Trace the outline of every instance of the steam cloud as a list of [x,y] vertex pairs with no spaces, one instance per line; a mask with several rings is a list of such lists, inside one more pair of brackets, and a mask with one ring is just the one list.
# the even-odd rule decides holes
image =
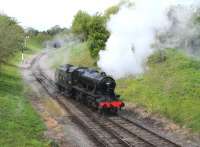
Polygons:
[[[119,78],[124,77],[128,75],[135,75],[143,73],[147,68],[145,64],[146,60],[154,51],[156,46],[161,48],[172,47],[182,47],[180,41],[176,41],[172,43],[171,40],[177,40],[176,38],[181,36],[188,36],[186,31],[179,36],[175,35],[182,29],[177,28],[189,29],[187,24],[193,14],[194,6],[196,7],[199,2],[184,0],[179,1],[175,0],[171,1],[161,0],[136,0],[132,6],[126,4],[121,7],[119,12],[111,18],[107,25],[108,30],[112,33],[106,44],[106,49],[99,53],[100,58],[98,62],[98,66],[104,71],[115,78]],[[183,8],[188,8],[186,13],[182,13],[186,9],[180,9],[181,11],[175,8],[179,6]],[[175,28],[173,28],[175,25],[175,20],[178,20]],[[194,29],[190,34],[190,36],[193,36]],[[168,32],[173,32],[170,36]],[[184,40],[184,37],[180,40]],[[176,10],[174,12],[171,10]],[[153,49],[152,44],[154,47]],[[160,35],[160,37],[157,36]]]

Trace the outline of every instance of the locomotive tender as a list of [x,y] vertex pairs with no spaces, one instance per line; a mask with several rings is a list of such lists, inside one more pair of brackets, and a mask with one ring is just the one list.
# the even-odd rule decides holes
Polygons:
[[96,70],[90,68],[84,67],[78,67],[68,64],[61,66],[56,70],[55,76],[56,84],[59,90],[64,93],[64,94],[73,98],[89,106],[97,109],[101,112],[106,110],[111,112],[115,112],[115,113],[123,107],[124,107],[124,103],[123,102],[119,100],[119,95],[116,95],[114,91],[115,89],[116,84],[114,79],[108,76],[103,72],[99,72]]

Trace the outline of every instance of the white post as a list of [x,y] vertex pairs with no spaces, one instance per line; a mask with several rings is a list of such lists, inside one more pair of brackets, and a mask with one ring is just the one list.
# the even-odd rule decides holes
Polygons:
[[22,57],[21,55],[22,59],[22,63],[24,59],[24,55],[22,51]]

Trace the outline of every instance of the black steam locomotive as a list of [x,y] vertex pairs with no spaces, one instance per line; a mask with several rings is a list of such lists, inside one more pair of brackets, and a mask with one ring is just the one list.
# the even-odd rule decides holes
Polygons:
[[61,91],[66,95],[71,97],[89,106],[97,109],[101,112],[105,112],[105,110],[111,112],[116,112],[123,107],[124,107],[124,103],[123,102],[119,100],[119,95],[116,95],[114,91],[115,89],[116,84],[114,79],[108,76],[103,72],[99,72],[96,70],[90,68],[84,67],[76,67],[72,65],[67,64],[67,65],[60,66],[56,71],[55,77],[57,88]]

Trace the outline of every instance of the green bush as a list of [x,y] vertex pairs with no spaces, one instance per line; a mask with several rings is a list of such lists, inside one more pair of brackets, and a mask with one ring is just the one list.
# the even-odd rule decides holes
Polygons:
[[7,62],[8,59],[12,56],[18,51],[23,49],[24,44],[24,32],[21,26],[18,25],[16,21],[12,18],[9,17],[5,15],[1,15],[0,13],[0,64],[3,62]]
[[91,20],[91,16],[87,13],[83,11],[79,11],[75,16],[72,24],[72,29],[71,27],[72,32],[78,35],[82,35],[81,38],[81,39],[85,40],[84,41],[88,39],[89,31],[90,27],[89,26]]
[[[110,34],[106,28],[106,24],[107,18],[109,16],[103,16],[99,14],[97,14],[93,16],[91,16],[85,12],[81,11],[79,11],[74,18],[74,20],[72,26],[72,32],[80,36],[83,41],[87,41],[90,54],[92,58],[97,59],[99,51],[104,49],[105,48],[105,44]],[[113,11],[109,12],[105,15],[111,15],[109,14],[114,12]]]
[[118,13],[118,12],[120,8],[120,4],[118,5],[112,6],[105,10],[104,15],[108,20],[112,14],[113,15],[117,13]]
[[110,33],[107,31],[106,27],[105,23],[106,25],[106,18],[104,16],[96,15],[92,17],[91,21],[89,26],[90,26],[89,36],[88,41],[88,45],[90,52],[91,57],[95,59],[99,56],[98,55],[99,51],[105,49],[105,44],[107,40],[109,37]]

